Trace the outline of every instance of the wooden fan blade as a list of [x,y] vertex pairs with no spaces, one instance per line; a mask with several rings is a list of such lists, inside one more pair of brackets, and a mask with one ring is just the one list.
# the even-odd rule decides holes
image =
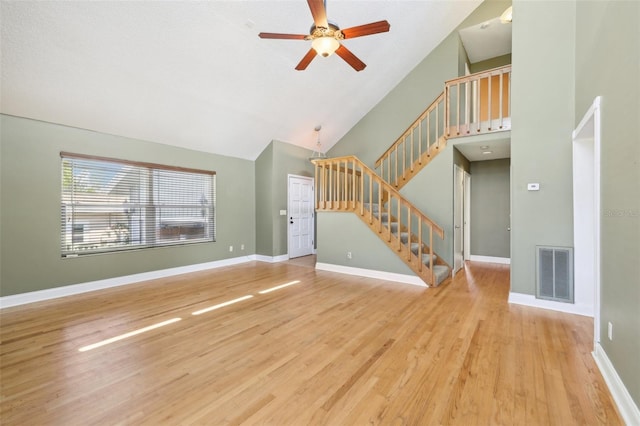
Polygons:
[[324,0],[307,0],[314,22],[316,27],[321,27],[328,28],[328,24],[326,11],[325,7]]
[[304,40],[306,36],[304,35],[291,34],[271,33],[266,33],[262,32],[258,34],[260,38],[271,39],[287,39]]
[[358,37],[370,35],[384,32],[388,32],[390,28],[390,24],[385,20],[380,21],[358,26],[340,30],[345,37],[345,39]]
[[302,71],[300,70],[305,70],[310,63],[315,57],[317,54],[315,50],[316,49],[311,48],[296,67],[294,68],[297,70]]
[[339,48],[334,52],[339,56],[355,69],[357,71],[361,71],[367,66],[349,50],[345,46],[341,44]]

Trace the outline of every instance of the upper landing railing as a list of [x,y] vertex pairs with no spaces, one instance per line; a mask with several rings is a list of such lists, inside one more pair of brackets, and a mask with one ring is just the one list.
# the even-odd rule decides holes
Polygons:
[[414,175],[430,162],[438,153],[444,149],[449,138],[507,130],[511,129],[510,107],[511,67],[510,65],[446,81],[444,90],[386,151],[381,155],[375,163],[376,172],[385,180],[396,188],[400,188]]
[[511,65],[482,72],[450,80],[445,83],[446,122],[448,123],[446,137],[452,137],[506,130],[511,129],[510,111]]

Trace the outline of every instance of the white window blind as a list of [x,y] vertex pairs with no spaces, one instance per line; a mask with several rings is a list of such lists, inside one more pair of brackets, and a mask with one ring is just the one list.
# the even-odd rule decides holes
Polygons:
[[182,168],[62,152],[61,157],[61,252],[63,257],[181,244],[215,241],[215,172]]

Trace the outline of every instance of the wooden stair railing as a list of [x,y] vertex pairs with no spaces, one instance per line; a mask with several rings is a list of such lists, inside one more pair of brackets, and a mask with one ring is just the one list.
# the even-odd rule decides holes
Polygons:
[[451,268],[433,252],[433,244],[434,234],[443,240],[444,230],[402,196],[393,186],[389,184],[355,156],[346,156],[337,158],[312,160],[315,165],[316,199],[316,211],[353,212],[362,220],[429,286],[437,286],[448,274]]
[[446,126],[446,113],[443,92],[428,107],[407,129],[378,159],[374,166],[380,176],[397,189],[399,189],[424,167],[437,153],[445,148],[446,142],[445,134]]
[[510,110],[511,65],[509,65],[450,80],[445,83],[445,99],[447,115],[446,119],[447,125],[446,137],[452,137],[486,133],[511,129]]
[[378,174],[398,190],[405,185],[440,152],[444,150],[448,139],[454,137],[481,134],[511,129],[510,110],[511,65],[509,65],[446,81],[444,90],[389,148],[378,158],[374,165]]

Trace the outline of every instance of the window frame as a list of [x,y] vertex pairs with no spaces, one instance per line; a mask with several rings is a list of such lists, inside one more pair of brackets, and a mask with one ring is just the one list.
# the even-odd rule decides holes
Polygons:
[[[60,176],[61,180],[60,191],[60,243],[61,257],[65,258],[121,252],[135,250],[144,250],[157,248],[215,242],[217,230],[216,223],[216,191],[216,171],[137,161],[60,151]],[[77,160],[110,163],[127,167],[132,167],[135,172],[148,174],[149,180],[142,188],[138,188],[138,192],[150,191],[151,186],[156,187],[162,179],[166,179],[166,174],[162,178],[162,172],[169,172],[186,173],[173,182],[180,182],[182,178],[187,179],[187,174],[207,176],[211,179],[204,184],[210,186],[205,194],[211,199],[205,204],[207,210],[206,219],[202,222],[206,236],[183,239],[179,238],[164,239],[160,236],[163,228],[162,221],[162,210],[173,209],[196,209],[197,204],[182,205],[182,203],[164,204],[155,198],[145,203],[139,202],[140,209],[153,210],[153,225],[145,224],[144,229],[138,229],[137,245],[128,241],[119,245],[117,240],[114,245],[83,249],[76,246],[75,225],[82,225],[84,234],[86,227],[81,218],[76,221],[74,213],[69,213],[73,219],[68,230],[66,223],[69,216],[67,210],[72,203],[64,197],[68,194],[65,190],[65,160],[73,161]],[[146,239],[149,232],[156,233],[152,238]],[[176,189],[165,187],[169,192]],[[122,204],[124,214],[127,208]],[[113,203],[114,208],[121,204]],[[107,218],[105,225],[111,219]],[[96,164],[96,170],[100,168]],[[109,215],[109,211],[104,214]]]

